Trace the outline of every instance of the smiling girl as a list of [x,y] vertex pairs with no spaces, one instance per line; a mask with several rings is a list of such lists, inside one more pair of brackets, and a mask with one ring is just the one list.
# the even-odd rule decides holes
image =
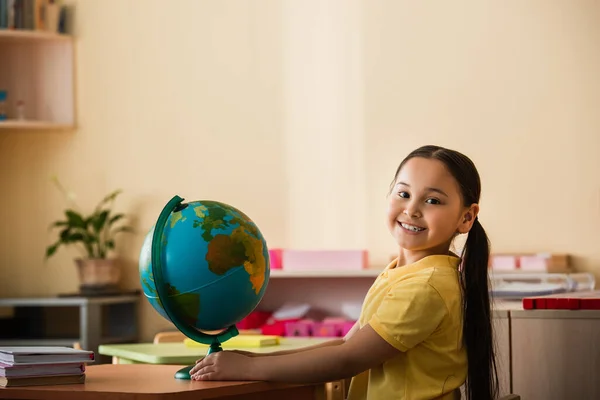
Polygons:
[[[398,257],[379,275],[366,295],[359,320],[345,338],[289,352],[275,352],[261,355],[247,352],[225,351],[214,353],[197,362],[191,372],[194,380],[258,380],[300,383],[325,382],[352,377],[348,400],[367,399],[454,399],[460,397],[459,387],[467,382],[465,390],[468,400],[496,399],[498,385],[493,344],[487,268],[489,255],[488,238],[478,218],[481,183],[476,167],[468,157],[456,151],[437,146],[425,146],[412,151],[397,168],[391,187],[387,217],[388,227],[398,246]],[[468,234],[463,253],[459,256],[449,251],[454,238],[461,234]]]

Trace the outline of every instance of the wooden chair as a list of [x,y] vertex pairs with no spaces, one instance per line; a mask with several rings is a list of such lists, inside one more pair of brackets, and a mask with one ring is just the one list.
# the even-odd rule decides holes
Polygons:
[[184,334],[179,331],[167,331],[163,332],[160,332],[155,335],[153,340],[153,344],[166,343],[183,342],[186,337]]

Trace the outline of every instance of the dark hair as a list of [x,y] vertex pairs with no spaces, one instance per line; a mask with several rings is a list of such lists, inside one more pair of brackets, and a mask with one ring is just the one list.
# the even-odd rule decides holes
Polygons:
[[[468,373],[466,385],[466,394],[468,400],[482,400],[495,399],[498,395],[498,381],[492,327],[488,279],[489,242],[486,233],[479,220],[475,218],[461,255],[462,263],[460,278],[463,294],[463,340],[467,349],[468,367]],[[459,185],[462,196],[463,205],[469,206],[480,201],[481,186],[480,177],[474,163],[466,156],[456,151],[437,146],[427,145],[412,151],[402,162],[397,169],[392,186],[394,185],[400,171],[408,160],[417,157],[441,161],[453,176]]]

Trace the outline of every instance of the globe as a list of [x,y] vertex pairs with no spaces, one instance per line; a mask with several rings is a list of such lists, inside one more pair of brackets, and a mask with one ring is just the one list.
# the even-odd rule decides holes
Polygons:
[[[165,206],[144,240],[139,257],[139,270],[141,286],[146,299],[161,316],[174,324],[176,328],[192,340],[209,345],[208,353],[222,350],[221,343],[238,334],[236,325],[256,308],[264,295],[270,276],[269,256],[266,241],[255,223],[245,214],[233,206],[216,201],[203,200],[184,203],[182,197],[174,196]],[[188,380],[191,365],[178,371],[174,377]]]

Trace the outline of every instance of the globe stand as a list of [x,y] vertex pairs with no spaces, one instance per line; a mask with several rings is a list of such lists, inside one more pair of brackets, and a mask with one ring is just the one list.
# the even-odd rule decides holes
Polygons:
[[[232,326],[223,332],[217,335],[211,335],[199,332],[193,335],[192,339],[202,343],[208,344],[209,341],[210,345],[206,355],[207,356],[213,353],[223,351],[221,343],[238,334],[238,329],[234,326]],[[175,374],[175,379],[187,380],[191,380],[190,371],[195,365],[192,365],[181,368]]]
[[[212,353],[222,351],[221,343],[239,334],[235,325],[230,326],[225,330],[217,334],[208,334],[198,330],[186,323],[174,307],[170,300],[167,285],[164,284],[163,267],[162,269],[164,255],[162,251],[163,233],[166,224],[170,215],[174,211],[184,209],[188,205],[182,204],[183,198],[178,196],[174,196],[161,211],[154,229],[152,240],[151,253],[151,258],[152,274],[156,284],[157,296],[162,305],[165,312],[170,320],[180,332],[193,340],[210,346],[207,352],[207,356]],[[175,375],[175,379],[191,380],[190,371],[194,365],[191,365],[178,370]]]
[[[190,365],[180,369],[175,373],[175,377],[176,379],[187,380],[191,380],[190,372],[194,365]],[[222,347],[218,341],[215,343],[213,342],[210,346],[207,352],[206,356],[215,352],[217,352],[222,351]]]

